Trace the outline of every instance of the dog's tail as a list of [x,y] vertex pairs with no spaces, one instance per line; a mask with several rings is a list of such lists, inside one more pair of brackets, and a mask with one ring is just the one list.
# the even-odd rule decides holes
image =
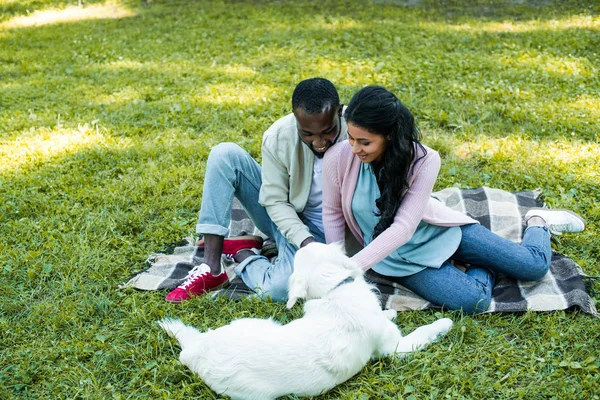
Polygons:
[[194,343],[198,343],[198,339],[200,332],[195,328],[184,324],[181,320],[177,319],[171,319],[167,318],[158,322],[161,327],[171,336],[178,340],[183,350],[188,346]]

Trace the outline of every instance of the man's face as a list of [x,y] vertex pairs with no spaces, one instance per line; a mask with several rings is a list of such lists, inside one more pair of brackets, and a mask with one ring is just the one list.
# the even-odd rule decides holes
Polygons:
[[342,112],[342,105],[335,107],[331,106],[327,108],[321,113],[308,114],[301,107],[293,111],[297,121],[298,130],[298,134],[300,138],[313,152],[318,157],[323,157],[324,153],[337,141],[341,130],[341,124],[340,120]]

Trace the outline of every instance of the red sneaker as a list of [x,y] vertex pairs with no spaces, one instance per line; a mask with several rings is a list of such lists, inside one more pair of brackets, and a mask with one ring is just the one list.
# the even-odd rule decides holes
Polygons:
[[[223,248],[222,253],[229,257],[233,257],[238,251],[246,249],[255,249],[259,250],[262,249],[263,243],[263,238],[259,236],[249,235],[241,236],[225,238],[223,244]],[[201,247],[205,246],[203,240],[199,240],[196,244],[197,246]]]
[[185,280],[180,286],[173,290],[166,296],[165,300],[174,303],[179,303],[189,299],[194,296],[199,296],[209,291],[218,289],[225,286],[229,281],[226,273],[224,272],[216,276],[213,276],[210,271],[210,267],[206,264],[202,263],[191,270]]

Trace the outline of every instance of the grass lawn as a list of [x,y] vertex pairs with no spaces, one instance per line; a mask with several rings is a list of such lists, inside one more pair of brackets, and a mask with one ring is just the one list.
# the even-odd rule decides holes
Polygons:
[[[137,0],[87,1],[81,9],[75,0],[0,0],[0,398],[172,399],[220,398],[177,361],[179,349],[155,324],[163,316],[173,316],[206,330],[246,316],[272,317],[284,323],[300,314],[276,304],[249,299],[237,302],[199,298],[177,306],[164,302],[165,293],[122,291],[116,287],[141,268],[148,254],[193,233],[201,198],[205,163],[210,147],[222,141],[236,141],[259,159],[262,131],[289,111],[294,84],[307,77],[324,76],[335,82],[345,103],[364,84],[379,83],[394,91],[417,116],[426,143],[440,152],[444,161],[436,188],[488,186],[516,191],[541,187],[549,206],[571,209],[587,217],[589,227],[583,234],[560,236],[554,248],[576,260],[589,275],[600,275],[600,5],[596,0],[509,0],[241,1],[150,0],[148,8]],[[399,314],[398,323],[406,332],[445,315],[455,320],[455,327],[443,340],[408,358],[375,360],[354,378],[318,399],[464,399],[599,399],[600,387],[600,320],[574,310],[558,312],[464,316],[457,312],[424,311]]]

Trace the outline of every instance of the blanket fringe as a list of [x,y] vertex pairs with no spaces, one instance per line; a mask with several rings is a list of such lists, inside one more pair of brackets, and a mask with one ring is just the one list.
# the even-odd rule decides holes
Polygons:
[[594,289],[594,285],[600,278],[599,276],[589,276],[582,273],[581,277],[585,284],[587,292],[589,293],[588,303],[588,307],[590,311],[590,314],[594,315],[595,317],[600,318],[600,314],[597,310],[593,298],[598,296],[600,293],[599,291]]
[[600,294],[600,292],[594,289],[594,285],[596,281],[600,278],[599,276],[590,276],[582,274],[582,279],[586,285],[586,289],[590,295],[590,296],[595,297],[599,294]]

